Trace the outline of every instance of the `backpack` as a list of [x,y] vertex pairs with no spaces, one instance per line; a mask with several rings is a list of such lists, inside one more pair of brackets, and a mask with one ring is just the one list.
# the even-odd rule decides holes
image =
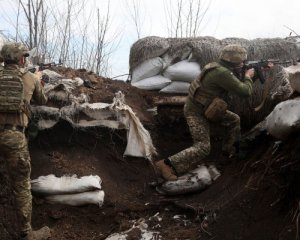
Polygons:
[[22,78],[22,74],[20,71],[14,70],[9,70],[3,69],[5,70],[0,71],[0,112],[5,113],[19,113],[24,112],[24,87]]

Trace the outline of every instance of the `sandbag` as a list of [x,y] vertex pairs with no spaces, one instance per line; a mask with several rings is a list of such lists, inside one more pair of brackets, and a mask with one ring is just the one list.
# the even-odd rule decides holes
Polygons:
[[267,116],[266,121],[266,127],[269,133],[276,138],[280,139],[284,139],[288,137],[290,134],[300,130],[300,98],[296,98],[279,103],[269,115]]
[[192,82],[200,73],[201,72],[199,64],[195,62],[190,62],[186,60],[184,60],[177,63],[166,68],[167,69],[163,72],[163,76],[174,81],[181,81]]
[[155,76],[138,81],[139,82],[132,83],[132,86],[134,86],[141,89],[148,90],[160,90],[168,85],[172,82],[171,80],[160,75],[157,75]]
[[100,208],[103,204],[104,200],[104,191],[100,190],[96,190],[98,191],[92,191],[80,193],[73,194],[53,195],[45,197],[45,199],[48,203],[55,204],[61,204],[75,206],[81,206],[91,204],[95,204],[99,206]]
[[[162,194],[171,195],[183,194],[203,190],[209,186],[212,182],[212,177],[210,173],[208,168],[204,165],[201,165],[201,166],[197,168],[178,178],[178,180],[174,181],[166,181],[166,182],[162,184],[162,186],[156,188],[158,192]],[[216,178],[216,175],[214,175],[214,178]]]
[[296,64],[298,65],[293,65],[283,69],[287,75],[287,79],[288,77],[291,86],[293,90],[299,92],[300,94],[300,63]]
[[132,73],[131,82],[134,83],[143,79],[147,78],[152,77],[162,72],[162,71],[164,67],[165,66],[163,61],[160,57],[156,57],[145,61],[133,69]]
[[45,176],[41,176],[38,178],[31,181],[31,188],[32,192],[38,195],[46,195],[67,194],[80,193],[88,191],[97,190],[101,189],[101,183],[102,181],[100,177],[96,175],[84,176],[79,179],[76,175],[68,176],[57,177],[52,174]]
[[160,92],[166,93],[170,93],[187,94],[188,92],[188,91],[190,84],[189,82],[175,81],[174,81],[162,89],[161,88]]

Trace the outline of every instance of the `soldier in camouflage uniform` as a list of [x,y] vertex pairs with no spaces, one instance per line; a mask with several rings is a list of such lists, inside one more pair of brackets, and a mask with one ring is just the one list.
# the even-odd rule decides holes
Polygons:
[[[210,142],[210,125],[212,121],[216,122],[225,128],[226,132],[222,147],[223,152],[230,156],[235,153],[234,144],[238,139],[240,135],[240,119],[238,115],[226,109],[226,101],[228,93],[237,95],[241,97],[248,97],[251,95],[253,82],[252,81],[254,74],[254,69],[250,69],[245,72],[244,76],[241,76],[241,69],[247,57],[247,53],[245,49],[238,45],[232,44],[227,46],[222,50],[219,61],[206,65],[198,78],[193,81],[189,89],[189,93],[184,108],[184,114],[188,124],[193,141],[193,145],[190,147],[172,156],[167,159],[156,162],[156,167],[164,179],[170,181],[177,180],[177,176],[189,172],[196,163],[200,164],[203,159],[209,155],[211,147]],[[211,112],[217,112],[222,114],[214,115],[214,118],[210,117]]]
[[[19,112],[5,112],[1,107],[0,117],[0,154],[4,157],[11,184],[16,201],[16,206],[21,224],[21,238],[26,239],[47,239],[50,235],[50,229],[46,227],[36,231],[32,231],[31,224],[32,202],[30,178],[31,170],[30,156],[28,150],[27,140],[25,136],[24,131],[28,123],[28,112],[29,104],[32,98],[36,104],[45,104],[47,100],[40,81],[34,74],[24,70],[23,66],[25,62],[25,57],[28,56],[27,50],[20,43],[8,43],[3,46],[1,52],[1,56],[4,62],[4,68],[0,70],[0,82],[3,75],[18,75],[23,83],[23,99],[25,107]],[[1,94],[0,101],[5,101]],[[5,105],[7,103],[0,103],[1,106]]]

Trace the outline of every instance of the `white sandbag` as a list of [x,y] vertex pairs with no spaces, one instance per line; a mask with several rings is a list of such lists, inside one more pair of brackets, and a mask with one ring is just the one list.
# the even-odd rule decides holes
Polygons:
[[283,69],[288,74],[288,78],[291,86],[293,90],[299,92],[300,94],[300,63],[296,64],[298,65],[293,65]]
[[138,81],[139,82],[132,83],[132,86],[134,86],[141,89],[148,90],[160,90],[168,85],[172,82],[171,80],[160,75],[157,75],[155,76]]
[[102,181],[100,177],[96,175],[84,176],[78,179],[76,175],[71,176],[67,176],[57,177],[52,174],[47,176],[41,176],[38,178],[31,181],[31,186],[32,192],[41,195],[46,195],[67,194],[80,193],[88,191],[98,190],[101,189],[101,183]]
[[[184,194],[187,193],[199,191],[204,189],[210,185],[211,185],[212,181],[212,177],[209,170],[208,169],[205,165],[201,165],[201,166],[197,168],[178,178],[178,180],[174,181],[167,181],[164,183],[159,187],[157,187],[157,191],[163,194],[170,195]],[[213,178],[217,178],[216,174],[215,176],[214,174]]]
[[96,190],[98,191],[92,191],[80,193],[72,194],[56,195],[52,195],[45,197],[46,201],[52,204],[61,204],[75,206],[81,206],[91,204],[95,204],[99,206],[100,208],[103,204],[104,200],[104,191],[100,190]]
[[174,81],[184,81],[189,82],[193,81],[196,77],[198,77],[201,71],[200,68],[199,64],[196,62],[189,62],[188,60],[184,60],[177,63],[166,68],[164,72],[163,71],[163,76]]
[[279,103],[269,115],[267,116],[266,121],[266,127],[269,133],[273,136],[279,139],[284,139],[290,135],[292,133],[300,130],[300,98],[296,98]]
[[149,59],[145,61],[133,69],[132,73],[131,82],[134,83],[146,78],[152,77],[162,72],[163,69],[165,65],[164,66],[164,62],[161,57],[157,57],[155,58]]
[[190,84],[189,82],[175,81],[172,82],[167,86],[160,90],[160,92],[167,93],[178,93],[187,94]]

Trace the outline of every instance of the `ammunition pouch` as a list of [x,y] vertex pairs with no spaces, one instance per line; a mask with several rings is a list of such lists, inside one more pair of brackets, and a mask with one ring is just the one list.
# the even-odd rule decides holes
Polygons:
[[205,117],[209,120],[213,122],[216,122],[222,120],[226,112],[227,108],[227,103],[223,100],[220,98],[214,98],[210,104],[209,104],[204,113]]

